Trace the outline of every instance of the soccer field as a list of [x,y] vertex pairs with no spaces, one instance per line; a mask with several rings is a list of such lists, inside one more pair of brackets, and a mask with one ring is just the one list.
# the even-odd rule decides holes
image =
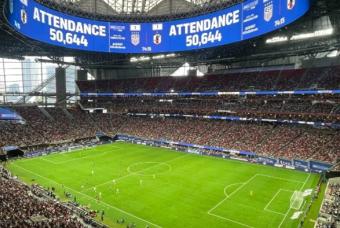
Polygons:
[[[206,227],[297,227],[300,219],[291,219],[296,210],[290,208],[290,199],[294,191],[302,191],[308,189],[314,189],[319,179],[319,175],[285,169],[211,157],[195,155],[166,149],[120,142],[79,151],[61,153],[29,159],[22,159],[9,163],[7,167],[21,179],[28,183],[38,183],[46,187],[55,187],[58,195],[65,200],[64,191],[71,193],[83,205],[87,205],[93,209],[105,211],[104,223],[112,227],[125,227],[129,223],[134,223],[139,227],[165,227],[169,228]],[[125,218],[125,225],[120,225],[115,222],[120,218]]]

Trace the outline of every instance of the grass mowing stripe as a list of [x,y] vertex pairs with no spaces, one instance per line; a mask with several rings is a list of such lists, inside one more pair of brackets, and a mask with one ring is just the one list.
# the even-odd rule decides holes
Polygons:
[[[159,228],[163,228],[162,227],[158,225],[134,215],[121,209],[111,205],[105,202],[101,201],[98,201],[101,203],[111,208],[116,210],[142,221]],[[14,166],[22,169],[34,175],[42,178],[51,182],[54,182],[55,184],[62,185],[62,184],[43,176],[25,168],[15,164],[11,164]],[[63,187],[76,193],[92,200],[97,201],[96,199],[91,196],[75,190],[69,187],[65,186]]]

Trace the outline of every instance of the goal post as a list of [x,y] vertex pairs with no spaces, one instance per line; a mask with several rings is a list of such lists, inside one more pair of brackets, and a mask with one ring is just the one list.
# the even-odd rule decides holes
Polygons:
[[302,205],[304,200],[304,196],[303,192],[299,191],[294,191],[294,192],[290,199],[290,208],[297,210],[299,210],[300,209]]

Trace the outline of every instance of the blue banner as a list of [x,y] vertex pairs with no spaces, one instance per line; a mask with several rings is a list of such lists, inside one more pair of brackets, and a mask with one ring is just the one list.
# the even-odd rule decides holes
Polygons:
[[309,10],[311,0],[249,0],[225,9],[192,18],[152,23],[123,23],[92,20],[69,15],[46,7],[33,0],[7,0],[6,16],[10,25],[20,33],[30,38],[46,43],[63,47],[89,51],[117,53],[156,53],[186,51],[208,48],[229,44],[253,38],[281,28],[295,21],[301,17]]
[[258,156],[257,158],[257,162],[265,165],[270,165],[274,166],[277,162],[277,159],[266,157],[262,156]]
[[200,149],[205,150],[217,151],[222,152],[226,152],[232,154],[242,155],[247,156],[255,156],[256,154],[252,152],[246,151],[228,149],[217,147],[209,146],[205,146],[193,144],[191,144],[183,142],[176,142],[164,140],[152,140],[144,139],[132,136],[124,135],[117,135],[119,139],[124,140],[131,140],[139,142],[145,142],[146,144],[159,145],[164,145],[173,146],[171,145],[183,147]]
[[280,158],[279,157],[278,163],[285,166],[293,166],[293,161],[291,160]]
[[309,162],[310,166],[310,169],[317,172],[322,172],[327,171],[333,166],[331,165],[326,163],[315,161],[311,161]]
[[288,120],[280,119],[258,118],[250,118],[246,117],[230,116],[206,116],[194,115],[172,114],[168,114],[146,113],[127,113],[127,115],[132,116],[137,116],[148,117],[146,116],[155,117],[155,116],[162,117],[172,117],[176,118],[181,117],[185,118],[202,119],[224,120],[227,121],[243,121],[250,122],[248,121],[256,122],[277,123],[284,124],[305,125],[313,126],[318,127],[325,127],[337,129],[340,129],[340,124],[338,123],[332,123],[318,122],[310,121]]
[[19,149],[19,147],[15,146],[5,146],[1,148],[3,151],[11,151]]
[[259,95],[268,95],[272,96],[279,95],[305,95],[336,94],[340,94],[340,89],[335,90],[310,90],[288,91],[259,91],[237,92],[182,92],[174,93],[176,92],[160,93],[105,93],[101,93],[81,92],[80,95],[82,97],[136,97],[149,96],[153,97],[172,96],[227,96],[225,95],[232,96],[236,96]]
[[[146,145],[157,146],[167,146],[173,148],[179,147],[200,149],[204,150],[200,152],[201,154],[225,158],[231,158],[251,162],[255,162],[260,164],[273,166],[291,169],[295,169],[300,170],[306,172],[314,172],[319,173],[327,171],[333,166],[327,163],[315,161],[307,161],[296,159],[292,160],[281,158],[278,159],[271,157],[262,156],[252,152],[246,151],[234,150],[216,147],[206,146],[191,144],[180,142],[175,142],[164,140],[152,140],[144,139],[137,137],[126,135],[117,135],[118,139],[126,141],[129,141],[141,143],[145,143]],[[212,151],[223,152],[227,152],[227,154],[210,154],[206,152],[205,153],[204,149]],[[247,157],[238,158],[232,155],[242,155]]]
[[293,166],[297,169],[305,171],[305,170],[309,170],[309,162],[301,160],[294,159],[293,162]]
[[16,120],[14,121],[22,120],[22,117],[15,112],[11,110],[6,108],[1,108],[0,106],[0,120]]

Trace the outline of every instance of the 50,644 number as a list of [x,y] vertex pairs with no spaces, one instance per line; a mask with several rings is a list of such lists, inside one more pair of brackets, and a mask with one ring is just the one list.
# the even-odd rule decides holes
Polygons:
[[50,31],[50,38],[52,41],[56,41],[65,44],[71,44],[69,45],[75,44],[78,46],[82,46],[86,47],[88,46],[88,42],[84,35],[81,35],[80,38],[77,34],[69,33],[65,33],[62,31],[51,28]]

